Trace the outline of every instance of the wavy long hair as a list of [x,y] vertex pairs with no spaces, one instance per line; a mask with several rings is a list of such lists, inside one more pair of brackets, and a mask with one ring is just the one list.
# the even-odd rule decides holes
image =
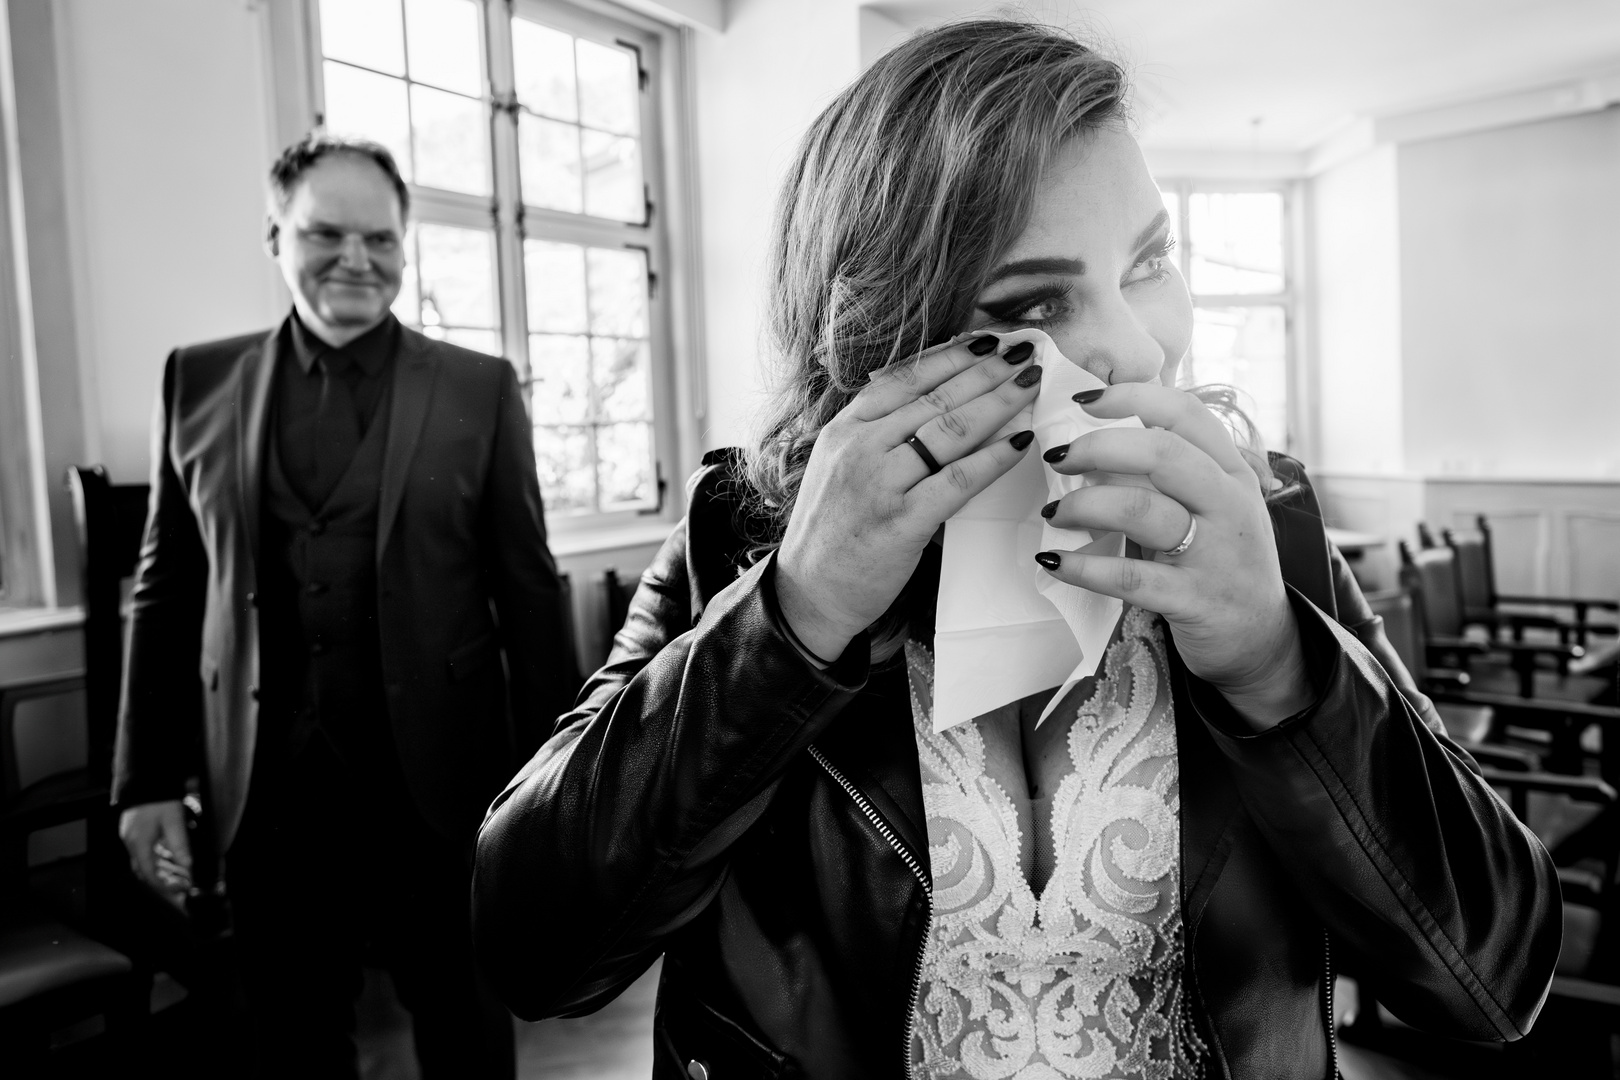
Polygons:
[[[964,329],[991,271],[1027,226],[1039,182],[1065,143],[1091,130],[1127,125],[1128,78],[1121,66],[1062,31],[1023,22],[987,19],[957,22],[917,34],[878,59],[821,113],[802,140],[780,196],[770,265],[767,325],[778,383],[745,468],[757,554],[772,549],[785,531],[812,448],[822,428],[847,405],[873,370],[914,355]],[[1206,396],[1224,413],[1231,392]],[[1241,435],[1253,434],[1245,419],[1233,425]]]

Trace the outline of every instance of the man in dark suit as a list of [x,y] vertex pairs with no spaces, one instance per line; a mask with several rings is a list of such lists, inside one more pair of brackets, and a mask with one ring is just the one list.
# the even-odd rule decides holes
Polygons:
[[123,810],[120,829],[138,874],[161,892],[183,895],[191,866],[181,802],[189,774],[202,773],[227,884],[256,1065],[264,1075],[356,1075],[353,1030],[363,951],[386,959],[402,1002],[411,1010],[423,1076],[513,1076],[511,1017],[483,990],[472,961],[468,916],[471,846],[488,802],[569,702],[575,683],[556,568],[547,548],[529,423],[510,363],[431,339],[399,324],[389,310],[402,282],[408,192],[388,151],[372,143],[314,135],[288,149],[274,166],[267,244],[295,300],[279,329],[176,350],[168,357],[153,428],[151,510],[136,582],[115,764],[114,799]]

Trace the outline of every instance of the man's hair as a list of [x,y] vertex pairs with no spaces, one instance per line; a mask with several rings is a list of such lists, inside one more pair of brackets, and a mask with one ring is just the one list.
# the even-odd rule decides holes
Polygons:
[[410,199],[407,186],[390,151],[381,144],[363,138],[312,131],[302,139],[286,148],[271,167],[269,175],[271,207],[276,214],[284,211],[301,177],[322,159],[335,154],[352,154],[368,159],[378,166],[391,183],[399,203],[402,219],[409,215]]

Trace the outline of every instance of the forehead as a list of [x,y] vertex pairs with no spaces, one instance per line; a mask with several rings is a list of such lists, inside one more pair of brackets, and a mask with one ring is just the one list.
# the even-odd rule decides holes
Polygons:
[[388,176],[374,161],[362,155],[351,153],[337,153],[321,158],[297,178],[287,204],[286,215],[294,221],[305,222],[313,220],[371,230],[402,226],[398,196]]
[[1110,246],[1129,246],[1164,205],[1135,139],[1128,132],[1114,128],[1101,128],[1069,141],[1058,153],[1037,188],[1030,221],[1007,255],[1010,260],[1039,254],[1098,259]]

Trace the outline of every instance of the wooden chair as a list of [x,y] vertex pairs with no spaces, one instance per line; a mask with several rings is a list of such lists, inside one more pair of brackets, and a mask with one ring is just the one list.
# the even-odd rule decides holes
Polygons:
[[[80,820],[87,821],[87,833],[110,826],[107,787],[94,779],[96,769],[76,768],[26,781],[20,768],[18,713],[21,705],[81,688],[81,678],[45,677],[0,689],[0,1056],[9,1076],[29,1076],[42,1067],[50,1054],[52,1035],[75,1024],[100,1018],[113,1039],[123,1039],[146,1010],[146,983],[129,956],[86,933],[68,914],[53,910],[30,892],[27,838],[41,829]],[[88,889],[87,901],[97,899]]]
[[[1542,627],[1558,633],[1561,641],[1585,647],[1591,634],[1620,634],[1620,625],[1613,621],[1593,622],[1590,617],[1595,612],[1620,613],[1620,599],[1555,597],[1500,594],[1497,590],[1491,529],[1485,515],[1476,515],[1476,532],[1468,533],[1447,529],[1442,533],[1446,545],[1456,553],[1456,566],[1465,622],[1487,627],[1493,635],[1503,626],[1511,629],[1515,640],[1522,640],[1523,628]],[[1538,609],[1542,611],[1512,611],[1512,607]],[[1557,614],[1548,614],[1545,609],[1563,609]]]
[[602,579],[605,598],[605,620],[601,655],[604,659],[611,652],[615,636],[625,623],[633,597],[640,583],[639,575],[629,579],[621,579],[616,568],[608,568],[603,573]]

